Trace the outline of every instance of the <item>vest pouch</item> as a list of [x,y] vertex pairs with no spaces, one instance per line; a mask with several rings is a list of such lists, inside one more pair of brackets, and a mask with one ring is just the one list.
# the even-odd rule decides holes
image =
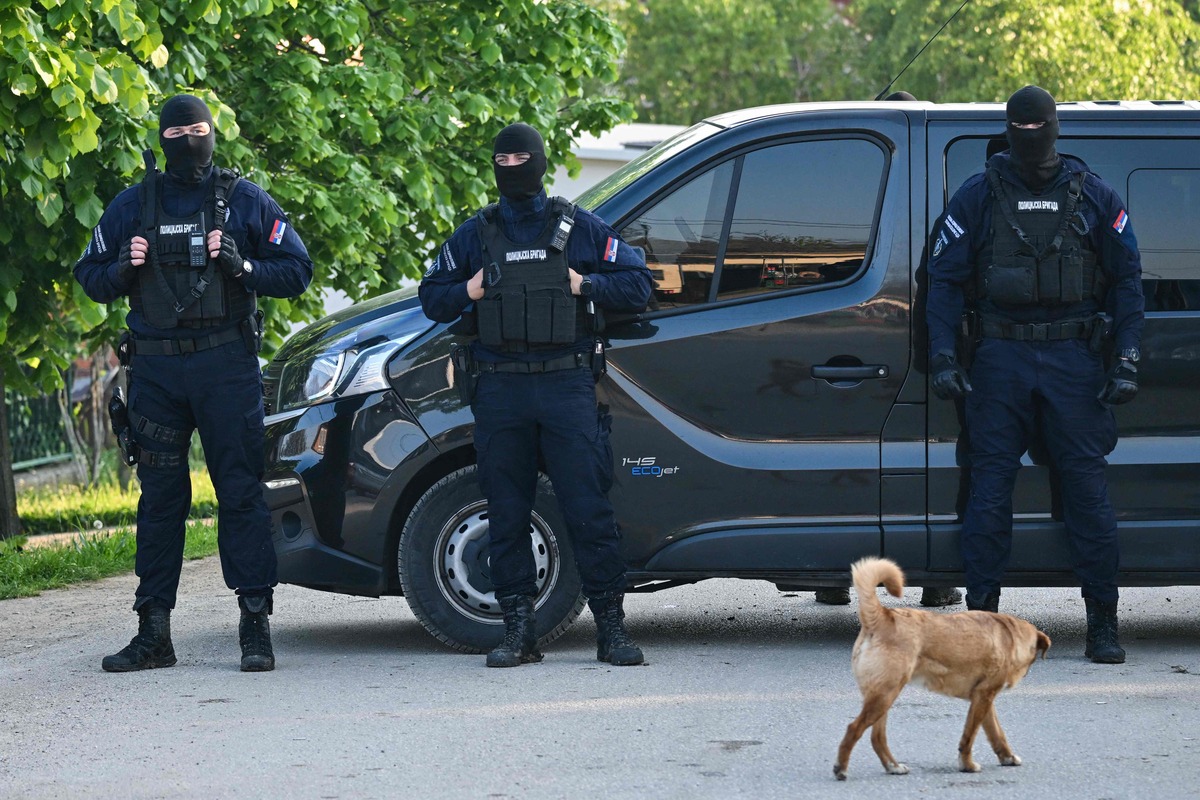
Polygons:
[[579,304],[576,298],[567,293],[560,290],[555,293],[552,309],[553,313],[553,322],[552,341],[556,344],[573,344],[577,337],[576,319],[578,312]]
[[[199,299],[192,302],[178,317],[180,327],[213,327],[224,323],[228,319],[225,287],[222,273],[214,269],[211,281]],[[204,274],[203,270],[180,269],[174,270],[170,267],[165,267],[166,270],[174,272],[177,277],[171,281],[176,295],[182,304],[192,300],[191,290]]]
[[526,298],[520,286],[501,294],[502,300],[500,306],[501,316],[502,338],[507,341],[528,342],[526,327]]
[[501,296],[498,291],[489,293],[476,302],[477,324],[479,341],[485,346],[491,348],[501,347],[504,338],[503,334],[501,314]]
[[532,291],[526,296],[526,311],[528,324],[529,344],[550,344],[554,342],[554,289],[541,289]]
[[528,342],[532,345],[571,345],[576,339],[576,299],[561,289],[554,288],[534,291],[527,295]]
[[1061,302],[1065,304],[1078,303],[1091,294],[1091,285],[1085,285],[1091,281],[1085,281],[1083,258],[1080,250],[1075,246],[1063,252],[1060,257],[1059,273],[1061,277]]
[[995,264],[988,266],[984,274],[984,285],[986,296],[994,302],[1008,305],[1021,306],[1037,304],[1037,268],[1036,259],[1031,255],[1019,253],[1010,256],[1006,266]]

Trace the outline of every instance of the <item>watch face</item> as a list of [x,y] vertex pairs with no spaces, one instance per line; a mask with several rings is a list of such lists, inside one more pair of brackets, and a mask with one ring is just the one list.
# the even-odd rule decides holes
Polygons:
[[1120,358],[1128,360],[1132,362],[1138,362],[1140,359],[1140,349],[1133,347],[1129,348],[1126,348],[1121,351],[1119,355]]

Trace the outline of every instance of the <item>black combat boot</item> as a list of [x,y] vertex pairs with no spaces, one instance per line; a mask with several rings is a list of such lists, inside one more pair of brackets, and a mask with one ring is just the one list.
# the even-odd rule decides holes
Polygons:
[[272,610],[272,602],[270,597],[262,596],[247,597],[243,596],[238,598],[241,611],[239,630],[239,637],[242,654],[240,669],[247,672],[270,671],[275,668],[275,661],[270,637],[269,616]]
[[624,626],[623,593],[615,593],[607,596],[589,599],[588,604],[594,615],[597,629],[597,659],[618,666],[641,665],[644,660],[643,653],[630,637]]
[[138,608],[139,622],[139,629],[137,634],[126,647],[116,654],[104,657],[102,661],[102,670],[112,672],[122,672],[175,666],[177,662],[170,636],[170,609],[157,604],[146,604]]
[[1104,603],[1091,598],[1085,598],[1087,625],[1085,656],[1095,663],[1118,664],[1125,662],[1125,651],[1119,646],[1118,637],[1117,602]]
[[525,663],[535,663],[543,660],[543,655],[536,648],[536,623],[532,596],[519,595],[498,599],[504,614],[505,634],[500,644],[487,655],[485,664],[489,667],[515,667]]
[[994,612],[998,612],[1000,595],[999,591],[985,594],[973,591],[968,588],[966,595],[966,604],[968,610],[978,610]]
[[835,588],[817,589],[815,593],[816,602],[820,604],[833,605],[848,605],[851,601],[849,588],[843,587]]
[[924,587],[922,592],[921,605],[927,607],[942,607],[956,605],[962,602],[964,596],[957,588],[951,587],[946,588],[932,587]]

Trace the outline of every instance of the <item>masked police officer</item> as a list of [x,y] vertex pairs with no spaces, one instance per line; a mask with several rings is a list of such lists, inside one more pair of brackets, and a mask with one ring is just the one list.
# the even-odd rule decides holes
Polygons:
[[422,307],[432,320],[451,323],[473,304],[479,337],[472,344],[469,371],[479,377],[472,401],[480,488],[488,500],[491,574],[506,625],[502,643],[486,657],[488,667],[507,667],[538,661],[533,601],[537,589],[529,528],[536,490],[539,452],[544,460],[570,534],[584,590],[596,620],[599,660],[618,665],[641,664],[644,656],[623,627],[625,572],[613,508],[606,497],[613,478],[608,436],[611,417],[596,403],[595,380],[602,370],[603,349],[596,336],[594,310],[635,311],[645,307],[653,285],[643,258],[598,217],[559,198],[548,199],[542,185],[546,164],[542,136],[530,126],[518,123],[504,128],[494,141],[494,171],[500,199],[460,226],[441,249],[419,285]]
[[312,277],[312,265],[305,247],[281,209],[262,188],[212,164],[215,139],[213,119],[203,100],[180,94],[167,100],[160,111],[159,136],[167,171],[160,174],[148,149],[145,180],[119,194],[107,208],[74,272],[90,298],[103,304],[129,296],[128,332],[118,352],[129,373],[128,409],[115,401],[114,427],[120,427],[127,461],[137,458],[141,495],[137,512],[136,599],[140,630],[125,649],[102,660],[103,670],[120,672],[171,666],[177,662],[170,636],[170,610],[175,606],[191,495],[187,453],[193,430],[198,430],[219,506],[218,539],[224,581],[237,592],[241,613],[239,632],[243,671],[265,671],[275,668],[268,623],[277,571],[268,513],[259,482],[263,468],[264,412],[258,353],[262,322],[255,296],[294,297],[304,291]]
[[[971,484],[961,537],[969,608],[996,611],[1011,546],[1013,489],[1021,455],[1038,429],[1061,479],[1063,514],[1087,611],[1086,656],[1099,663],[1123,663],[1117,628],[1118,529],[1105,478],[1106,457],[1118,438],[1111,406],[1132,400],[1138,389],[1137,365],[1144,312],[1139,253],[1128,214],[1116,192],[1079,160],[1056,152],[1059,125],[1054,98],[1038,86],[1025,86],[1008,99],[1006,134],[1011,149],[988,160],[985,172],[969,179],[952,198],[935,240],[929,265],[928,321],[930,337],[932,389],[942,398],[965,397],[970,442]],[[969,376],[956,357],[956,336],[965,307],[970,312],[976,345]],[[1111,315],[1112,366],[1106,370],[1103,310]]]

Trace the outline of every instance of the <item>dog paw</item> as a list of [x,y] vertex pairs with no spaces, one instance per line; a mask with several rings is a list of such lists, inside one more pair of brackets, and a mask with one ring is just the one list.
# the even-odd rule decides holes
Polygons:
[[981,772],[981,768],[978,763],[977,763],[972,760],[960,761],[960,771],[964,772],[973,773]]
[[1000,764],[1003,766],[1020,766],[1022,762],[1021,758],[1015,754],[1010,754],[1009,756],[1000,758]]
[[906,765],[899,763],[895,763],[885,768],[888,774],[897,775],[904,775],[909,773],[909,769]]
[[837,780],[844,781],[847,779],[847,773],[846,768],[836,763],[833,767],[833,771]]

